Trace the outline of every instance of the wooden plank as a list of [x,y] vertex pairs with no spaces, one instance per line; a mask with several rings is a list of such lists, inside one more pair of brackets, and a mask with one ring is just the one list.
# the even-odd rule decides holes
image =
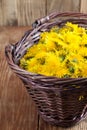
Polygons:
[[3,14],[2,9],[2,0],[0,2],[0,26],[4,25],[3,24],[3,17],[2,12]]
[[45,7],[46,1],[47,0],[17,0],[17,11],[18,25],[28,25],[32,24],[32,21],[33,23],[36,19],[41,17],[45,15],[45,11],[46,5]]
[[[30,25],[33,21],[34,23],[34,20],[40,17],[42,17],[47,14],[56,10],[59,11],[73,11],[77,12],[80,11],[86,13],[87,13],[87,7],[86,9],[87,1],[87,0],[51,0],[53,1],[47,0],[36,0],[38,1],[32,0],[13,0],[15,1],[9,0],[1,0],[0,3],[0,26],[3,25],[18,25],[16,24],[21,25]],[[68,7],[67,5],[68,3]]]
[[9,28],[1,27],[0,28],[0,130],[37,130],[38,124],[38,116],[36,108],[31,98],[28,94],[23,84],[19,79],[10,69],[7,64],[4,54],[4,48],[8,43],[17,42],[22,35],[23,35],[24,31],[28,29],[29,28],[13,28],[7,27]]
[[63,11],[73,11],[78,12],[79,10],[80,0],[51,0],[53,1],[47,0],[47,13],[49,13],[55,11],[55,10],[58,11],[62,12]]
[[16,0],[12,1],[13,0],[2,0],[4,1],[1,0],[2,8],[1,6],[2,11],[1,15],[3,18],[3,25],[12,25],[10,26],[14,25],[17,25],[17,21],[16,12]]
[[87,13],[87,0],[81,0],[81,4],[80,11],[84,13]]

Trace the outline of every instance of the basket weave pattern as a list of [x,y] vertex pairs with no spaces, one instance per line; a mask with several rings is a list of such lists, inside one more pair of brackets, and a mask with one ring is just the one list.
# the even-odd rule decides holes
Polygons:
[[[61,27],[62,26],[68,21],[78,24],[83,27],[87,28],[87,14],[77,13],[72,13],[70,12],[60,13],[55,12],[51,14],[50,15],[40,19],[36,20],[34,24],[32,29],[27,31],[20,41],[18,42],[14,45],[8,45],[5,49],[6,58],[8,63],[10,67],[20,78],[23,82],[27,89],[27,90],[35,102],[38,108],[38,111],[43,118],[43,119],[52,124],[64,127],[68,127],[73,125],[86,117],[87,113],[87,78],[61,78],[46,76],[41,75],[28,72],[20,68],[18,65],[21,58],[26,52],[27,48],[31,47],[34,44],[39,40],[41,32],[48,31],[52,28],[50,27],[57,25]],[[81,96],[85,97],[81,100],[79,100],[80,95]]]

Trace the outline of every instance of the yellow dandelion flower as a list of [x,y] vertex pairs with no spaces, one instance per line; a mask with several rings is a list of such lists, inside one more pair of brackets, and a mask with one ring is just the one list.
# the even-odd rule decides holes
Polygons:
[[60,78],[65,77],[65,78],[68,77],[76,78],[81,77],[87,77],[87,31],[85,28],[81,27],[78,26],[78,24],[74,24],[70,22],[67,22],[64,26],[60,28],[56,26],[52,28],[49,32],[45,32],[41,33],[40,41],[28,49],[26,53],[20,61],[20,67],[31,72],[32,72],[45,75],[48,76],[56,76]]

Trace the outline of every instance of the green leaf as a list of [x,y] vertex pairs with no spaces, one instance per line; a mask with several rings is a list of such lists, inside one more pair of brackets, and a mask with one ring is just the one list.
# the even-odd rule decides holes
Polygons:
[[59,58],[60,56],[60,61],[63,62],[64,61],[66,56],[64,55],[60,55]]
[[76,58],[71,61],[77,63],[78,61]]
[[69,69],[70,73],[74,73],[75,71],[74,67],[70,66]]

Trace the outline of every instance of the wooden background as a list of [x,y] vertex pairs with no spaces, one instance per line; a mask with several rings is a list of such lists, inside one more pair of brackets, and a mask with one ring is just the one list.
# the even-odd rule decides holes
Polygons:
[[51,12],[56,10],[59,11],[71,11],[80,12],[78,11],[83,12],[87,12],[87,0],[0,0],[0,26],[5,25],[9,26],[7,25],[16,26],[14,25],[20,26],[24,26],[29,25],[36,19],[50,13]]

